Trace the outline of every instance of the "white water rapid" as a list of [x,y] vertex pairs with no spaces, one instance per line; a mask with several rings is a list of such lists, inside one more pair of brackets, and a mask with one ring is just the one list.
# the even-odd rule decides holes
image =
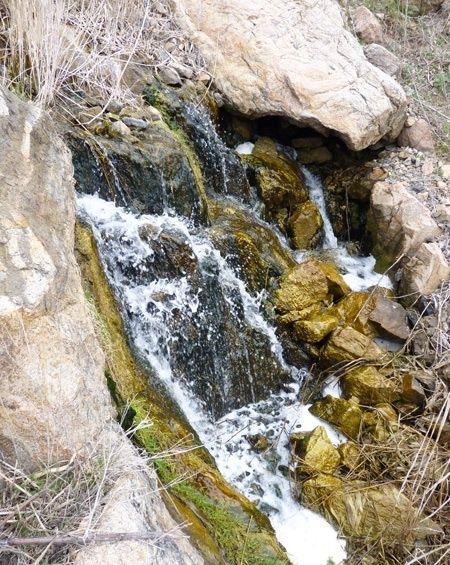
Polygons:
[[[78,198],[79,215],[92,226],[108,277],[121,303],[127,326],[136,347],[148,361],[197,432],[202,442],[214,457],[223,476],[258,505],[269,517],[279,540],[285,546],[293,565],[323,565],[341,562],[345,557],[345,542],[323,518],[300,505],[294,497],[288,476],[289,458],[289,434],[295,431],[310,431],[319,424],[326,427],[334,445],[344,441],[340,435],[310,414],[307,406],[298,401],[298,393],[304,373],[285,364],[282,357],[282,349],[274,330],[262,316],[260,304],[262,297],[251,296],[245,286],[205,235],[185,221],[172,214],[138,216],[96,196],[86,195]],[[185,381],[175,377],[171,364],[174,350],[178,345],[179,337],[174,337],[171,330],[171,318],[197,315],[205,297],[202,290],[192,286],[188,277],[155,277],[150,281],[144,277],[151,269],[156,254],[152,245],[165,230],[189,247],[201,270],[213,261],[215,275],[233,309],[237,306],[229,297],[238,295],[246,322],[267,338],[273,357],[291,376],[291,383],[281,392],[234,410],[214,421],[193,391],[189,374]],[[317,178],[303,170],[312,197],[323,216],[325,233],[324,248],[332,251],[349,285],[357,291],[380,282],[380,276],[373,272],[373,259],[351,257],[335,238],[326,210],[322,188]],[[247,438],[261,433],[275,448],[258,453],[251,446]],[[226,396],[230,386],[225,376],[221,392]],[[330,384],[326,393],[339,394]],[[207,337],[213,341],[221,336],[212,335]]]

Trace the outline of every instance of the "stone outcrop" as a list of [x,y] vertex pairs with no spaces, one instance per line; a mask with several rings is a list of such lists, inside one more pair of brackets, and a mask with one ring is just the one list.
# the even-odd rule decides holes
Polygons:
[[374,245],[373,252],[377,260],[377,267],[382,270],[390,268],[395,265],[392,273],[397,272],[396,276],[402,290],[403,294],[428,294],[434,291],[441,283],[449,278],[449,266],[437,243],[433,243],[433,239],[441,235],[441,230],[426,207],[410,192],[405,184],[401,182],[392,183],[384,182],[377,182],[373,188],[371,196],[371,206],[369,220],[369,228],[371,232]]
[[[68,459],[76,453],[82,454],[87,445],[97,443],[104,453],[122,453],[114,464],[117,471],[125,466],[120,482],[105,500],[105,512],[101,521],[102,531],[114,532],[116,528],[131,532],[168,531],[177,527],[157,493],[155,472],[133,463],[139,458],[113,418],[114,414],[104,375],[104,360],[86,304],[74,255],[74,194],[69,152],[55,133],[48,118],[34,106],[20,101],[10,93],[0,90],[0,180],[2,204],[0,212],[0,332],[2,336],[0,360],[0,453],[6,461],[26,469],[37,469],[42,461],[53,463]],[[167,539],[163,549],[138,541],[91,547],[81,550],[75,559],[76,563],[88,565],[106,562],[116,565],[127,562],[152,563],[200,564],[205,561],[184,536]]]
[[356,38],[346,30],[338,3],[331,0],[309,1],[279,0],[175,0],[179,23],[191,36],[213,73],[216,86],[223,94],[229,107],[249,117],[255,118],[269,115],[282,116],[297,124],[312,127],[324,133],[332,132],[340,136],[351,149],[359,150],[376,142],[383,137],[396,138],[403,124],[407,97],[396,81],[368,62]]

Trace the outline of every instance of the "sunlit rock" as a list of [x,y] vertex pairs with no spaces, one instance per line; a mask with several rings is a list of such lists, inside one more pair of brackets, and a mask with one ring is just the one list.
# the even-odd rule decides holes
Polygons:
[[347,436],[353,439],[357,438],[360,432],[362,417],[362,412],[357,402],[338,398],[329,395],[324,398],[313,403],[309,410],[313,415],[330,423],[336,427]]
[[291,451],[294,458],[295,473],[300,475],[307,474],[313,474],[318,472],[332,474],[336,471],[340,463],[340,456],[338,451],[331,442],[326,431],[322,426],[318,426],[313,431],[302,434],[300,433],[292,434],[290,437]]

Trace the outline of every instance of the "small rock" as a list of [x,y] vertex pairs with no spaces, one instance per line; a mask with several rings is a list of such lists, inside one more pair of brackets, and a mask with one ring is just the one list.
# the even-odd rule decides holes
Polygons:
[[224,106],[224,101],[222,95],[218,92],[214,92],[213,97],[219,109],[220,108]]
[[257,434],[249,436],[246,436],[246,438],[249,442],[254,450],[257,452],[261,452],[266,451],[269,447],[269,442],[266,436],[262,435],[264,434]]
[[434,171],[434,163],[432,159],[426,159],[423,164],[421,169],[423,174],[426,176],[430,176]]
[[148,117],[150,121],[158,121],[162,120],[162,116],[159,110],[156,108],[152,106],[147,106],[145,109],[145,113],[146,117]]
[[447,223],[450,222],[450,205],[448,204],[439,204],[436,208],[435,217],[438,221]]
[[112,100],[108,103],[108,104],[106,108],[107,112],[109,112],[115,114],[119,114],[122,108],[122,106],[118,101]]
[[408,127],[412,127],[415,123],[417,120],[414,116],[408,115],[405,122],[405,126]]
[[179,62],[175,62],[171,63],[171,68],[172,68],[182,77],[187,79],[191,79],[192,78],[194,73],[193,72],[192,68],[191,68],[184,64]]
[[319,472],[332,474],[336,471],[340,463],[340,456],[338,451],[331,442],[326,431],[322,426],[318,426],[313,431],[302,434],[292,434],[290,437],[291,450],[295,458],[295,471],[301,475],[305,474],[310,475]]
[[170,86],[179,86],[182,82],[180,76],[176,70],[172,68],[168,67],[164,67],[158,70],[158,76],[161,81]]
[[384,42],[382,25],[375,15],[370,10],[364,6],[359,6],[355,12],[354,18],[355,30],[362,43],[367,44],[375,43],[378,44],[383,44]]
[[126,137],[132,134],[130,129],[122,120],[113,122],[109,128],[109,132],[120,137]]
[[139,130],[143,130],[147,128],[148,127],[148,123],[147,121],[143,119],[126,116],[123,118],[123,122],[126,126]]
[[369,320],[379,328],[383,334],[387,334],[392,337],[402,340],[406,340],[410,334],[410,329],[407,323],[407,314],[405,309],[400,304],[382,296],[378,296],[374,308],[369,315]]
[[343,443],[338,446],[338,450],[341,457],[341,465],[345,467],[351,471],[357,469],[360,464],[361,460],[361,450],[358,445],[350,441],[346,441],[348,442]]
[[423,387],[419,381],[411,375],[407,374],[403,376],[403,385],[402,398],[407,402],[412,403],[420,407],[424,407],[426,403],[426,396]]
[[211,75],[209,73],[202,71],[197,75],[196,80],[201,83],[206,85],[210,83],[212,79]]
[[435,145],[431,128],[427,121],[423,119],[419,119],[411,127],[405,126],[402,130],[397,140],[398,145],[404,147],[411,147],[423,152],[433,152],[435,148]]
[[362,411],[356,402],[334,397],[329,395],[324,398],[315,402],[309,409],[313,415],[330,423],[341,431],[345,435],[353,439],[358,437],[360,430],[362,418]]
[[311,201],[307,201],[297,207],[292,215],[289,219],[288,226],[288,232],[293,244],[296,249],[304,249],[312,247],[317,243],[323,224],[323,219],[316,205]]
[[397,77],[401,70],[402,65],[400,59],[380,44],[372,43],[364,47],[364,53],[368,61],[391,76]]
[[441,163],[439,167],[439,174],[445,179],[450,179],[450,163]]

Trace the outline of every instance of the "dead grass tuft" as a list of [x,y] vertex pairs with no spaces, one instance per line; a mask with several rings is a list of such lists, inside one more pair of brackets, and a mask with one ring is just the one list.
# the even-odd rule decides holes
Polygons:
[[123,78],[131,63],[154,73],[160,67],[182,64],[196,72],[202,68],[202,63],[197,51],[177,26],[168,0],[0,0],[0,61],[3,65],[3,81],[6,85],[46,106],[58,99],[67,97],[67,91],[83,89],[108,99],[123,100],[131,103],[134,97]]

